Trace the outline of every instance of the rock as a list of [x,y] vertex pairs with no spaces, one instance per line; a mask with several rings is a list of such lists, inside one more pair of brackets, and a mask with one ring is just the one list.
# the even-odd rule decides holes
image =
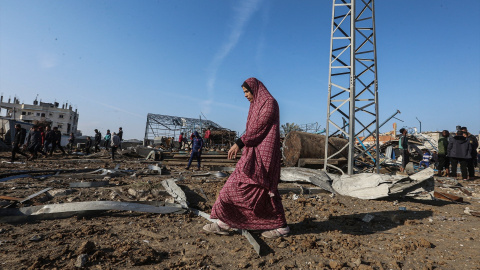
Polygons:
[[95,251],[96,247],[94,243],[91,241],[86,241],[81,245],[77,251],[77,254],[91,254]]
[[332,259],[329,263],[330,268],[333,269],[341,269],[342,265],[342,264],[337,261],[333,260]]
[[423,238],[419,238],[421,239],[418,239],[417,245],[418,247],[431,248],[432,246],[432,244],[430,242]]
[[360,264],[357,269],[360,270],[372,270],[375,269],[371,266],[364,264]]
[[67,200],[68,202],[79,201],[79,198],[76,196],[72,197],[67,198]]
[[88,256],[87,254],[86,254],[82,254],[78,256],[75,263],[75,267],[80,268],[86,267],[85,266],[87,262]]
[[52,197],[66,196],[71,194],[74,192],[70,189],[56,189],[54,190],[50,190],[47,192],[48,196]]
[[131,188],[128,189],[128,194],[130,195],[138,198],[139,197],[143,197],[145,196],[147,192],[143,190],[138,190]]
[[38,241],[43,240],[43,237],[40,235],[36,235],[32,236],[29,240],[30,241],[34,241],[34,242]]

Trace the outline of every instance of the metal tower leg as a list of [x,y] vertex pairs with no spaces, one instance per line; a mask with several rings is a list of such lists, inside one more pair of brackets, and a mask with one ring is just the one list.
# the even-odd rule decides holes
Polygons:
[[[368,150],[355,148],[357,136],[366,131],[374,137],[376,153],[375,164],[377,172],[379,171],[378,112],[378,94],[375,33],[374,6],[374,0],[333,0],[331,38],[329,70],[328,103],[326,133],[329,137],[338,134],[348,138],[348,144],[339,151],[329,155],[329,150],[328,140],[325,140],[325,158],[324,169],[335,166],[328,164],[329,160],[335,158],[338,153],[348,147],[348,163],[347,173],[350,175],[354,173],[355,159],[365,154]],[[347,124],[342,124],[343,119],[348,119]]]

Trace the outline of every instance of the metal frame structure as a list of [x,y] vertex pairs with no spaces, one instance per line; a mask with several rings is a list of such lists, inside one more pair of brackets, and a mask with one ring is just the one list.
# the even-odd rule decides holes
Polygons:
[[[340,135],[348,139],[349,144],[328,157],[329,140],[325,140],[325,156],[324,169],[331,167],[343,171],[339,168],[327,163],[348,146],[348,164],[347,173],[350,175],[354,173],[355,159],[359,156],[369,152],[374,147],[376,152],[375,165],[378,174],[379,171],[379,142],[378,137],[379,129],[377,69],[374,0],[333,0],[329,70],[328,100],[326,134],[330,137]],[[370,134],[364,137],[375,136],[375,144],[355,152],[356,139],[364,132]]]
[[201,117],[199,119],[193,118],[181,117],[156,114],[148,113],[147,118],[144,141],[145,143],[149,138],[153,139],[161,136],[174,137],[181,132],[185,132],[185,134],[189,134],[195,130],[200,131],[207,128],[219,129],[223,129],[221,126],[212,121],[208,120],[202,120]]

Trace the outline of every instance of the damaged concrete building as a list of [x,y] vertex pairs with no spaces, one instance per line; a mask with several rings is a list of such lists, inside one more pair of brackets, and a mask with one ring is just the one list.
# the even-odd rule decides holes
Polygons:
[[3,95],[0,98],[0,117],[5,123],[8,121],[14,121],[28,123],[32,124],[43,123],[47,124],[53,127],[58,127],[62,134],[68,134],[72,132],[76,134],[80,131],[77,131],[79,115],[77,109],[73,110],[72,105],[67,103],[61,105],[57,102],[51,103],[47,103],[40,101],[36,98],[33,102],[33,104],[26,104],[22,102],[15,96],[12,103],[10,97],[7,102],[3,102]]

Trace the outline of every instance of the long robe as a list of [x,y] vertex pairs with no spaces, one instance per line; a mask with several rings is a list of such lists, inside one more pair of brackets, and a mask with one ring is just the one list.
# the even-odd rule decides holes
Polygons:
[[280,149],[279,108],[277,102],[261,82],[254,78],[250,78],[245,81],[249,86],[253,93],[254,98],[250,105],[245,134],[240,138],[244,145],[241,157],[237,164],[236,168],[223,187],[212,209],[211,218],[219,219],[233,228],[256,230],[266,230],[280,228],[286,226],[285,214],[278,189],[278,183],[280,178],[281,154]]

